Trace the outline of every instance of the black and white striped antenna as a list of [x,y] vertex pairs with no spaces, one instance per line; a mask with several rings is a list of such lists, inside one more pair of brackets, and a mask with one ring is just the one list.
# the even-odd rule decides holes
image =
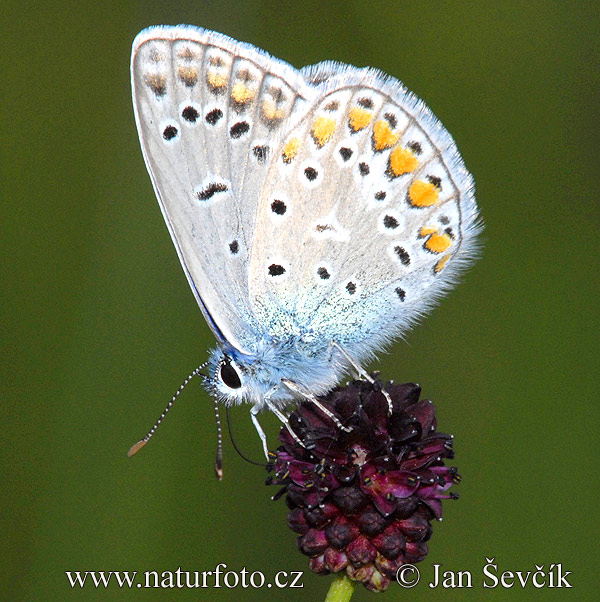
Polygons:
[[[208,365],[207,361],[189,374],[177,390],[153,426],[143,438],[130,447],[127,454],[129,458],[136,454],[152,437],[184,389],[195,376],[206,379],[206,375],[200,372]],[[223,480],[223,437],[222,424],[217,400],[215,397],[214,402],[214,408],[217,431],[217,447],[214,467],[216,476],[218,480]],[[233,437],[230,420],[229,408],[227,406],[227,418],[229,434],[234,448],[241,458],[252,464],[265,467],[264,463],[256,462],[251,460],[244,455],[238,447]]]
[[[208,363],[207,361],[190,373],[177,390],[153,426],[143,438],[130,447],[127,456],[131,457],[147,444],[165,418],[167,414],[183,390],[196,375],[204,379],[206,376],[200,372],[205,368]],[[214,403],[214,407],[217,429],[217,449],[215,461],[215,473],[218,479],[222,481],[223,475],[223,447],[222,428],[217,400],[215,398]]]

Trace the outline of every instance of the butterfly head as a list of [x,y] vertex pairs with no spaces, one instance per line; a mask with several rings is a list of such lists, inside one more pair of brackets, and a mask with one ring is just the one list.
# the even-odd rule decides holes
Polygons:
[[234,353],[229,350],[225,350],[219,347],[212,352],[209,361],[208,376],[205,382],[213,395],[225,402],[233,404],[239,403],[246,397],[247,389],[248,372],[243,362]]
[[220,346],[212,351],[208,364],[208,376],[205,383],[210,392],[222,402],[229,405],[234,405],[244,402],[262,406],[264,398],[268,393],[276,391],[279,387],[281,375],[269,365],[264,363],[266,358],[243,354],[235,349],[228,346]]

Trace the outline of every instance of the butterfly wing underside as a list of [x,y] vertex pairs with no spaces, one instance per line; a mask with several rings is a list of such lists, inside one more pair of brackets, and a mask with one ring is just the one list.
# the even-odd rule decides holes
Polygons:
[[274,157],[260,199],[250,271],[250,292],[253,309],[259,321],[269,321],[273,335],[283,338],[289,331],[310,341],[338,342],[359,360],[410,326],[453,282],[459,270],[473,254],[473,238],[478,229],[472,178],[466,170],[451,136],[420,100],[413,96],[397,81],[371,69],[359,69],[331,62],[303,69],[303,76],[320,92],[303,119],[287,133]]
[[251,46],[200,28],[180,26],[145,29],[134,41],[132,69],[135,114],[146,164],[167,224],[189,283],[207,320],[219,341],[251,354],[259,338],[303,341],[316,353],[333,340],[343,345],[356,359],[362,359],[411,325],[450,285],[473,254],[475,233],[479,230],[472,180],[449,134],[424,104],[394,79],[373,70],[327,62],[299,71]]
[[250,305],[247,270],[251,243],[255,240],[256,208],[274,149],[291,118],[302,114],[307,103],[302,93],[304,82],[298,71],[251,46],[234,41],[220,34],[192,27],[153,27],[144,31],[134,41],[131,66],[134,109],[144,157],[162,211],[187,278],[206,319],[220,342],[233,346],[243,352],[249,350],[258,328]]

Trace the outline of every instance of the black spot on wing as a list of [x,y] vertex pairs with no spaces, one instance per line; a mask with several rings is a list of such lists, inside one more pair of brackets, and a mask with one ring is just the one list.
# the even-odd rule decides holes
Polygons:
[[385,215],[383,221],[385,228],[390,229],[395,229],[397,228],[399,224],[396,218],[390,215]]
[[186,106],[182,111],[182,117],[187,121],[191,123],[195,123],[198,119],[199,115],[198,111],[193,107],[191,106]]
[[397,124],[397,120],[396,116],[391,113],[385,113],[384,117],[391,127],[392,129],[396,128]]
[[351,157],[353,153],[352,149],[346,147],[342,147],[338,150],[341,156],[344,161],[348,161]]
[[306,177],[309,181],[313,181],[317,178],[318,174],[317,170],[314,168],[309,166],[304,169],[304,173]]
[[410,256],[408,252],[402,247],[397,245],[394,249],[394,250],[403,265],[408,266],[410,263]]
[[268,146],[264,145],[258,145],[253,147],[253,153],[257,160],[259,164],[264,164],[266,160],[268,152]]
[[178,130],[175,126],[171,125],[168,125],[163,131],[163,138],[167,141],[169,141],[175,138],[178,134]]
[[422,152],[422,147],[420,143],[416,141],[412,141],[407,144],[407,147],[411,150],[417,155],[420,155]]
[[437,188],[441,190],[441,180],[440,178],[436,176],[428,175],[427,180]]
[[223,112],[222,110],[217,108],[218,109],[214,109],[206,114],[205,118],[206,122],[210,125],[216,125],[216,124],[223,116]]
[[233,125],[230,129],[230,134],[231,138],[237,139],[249,131],[250,125],[245,121],[240,121]]
[[286,271],[284,267],[280,265],[276,264],[271,264],[268,268],[269,275],[272,276],[276,276],[283,275]]
[[204,201],[208,200],[213,196],[218,193],[223,192],[227,192],[228,188],[225,184],[217,182],[212,182],[201,191],[196,194],[198,200]]
[[283,201],[279,200],[274,200],[271,204],[271,210],[275,213],[279,215],[284,215],[287,209],[286,205]]

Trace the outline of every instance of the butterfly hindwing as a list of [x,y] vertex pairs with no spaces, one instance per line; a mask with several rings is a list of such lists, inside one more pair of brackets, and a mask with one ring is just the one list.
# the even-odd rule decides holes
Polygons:
[[334,339],[359,359],[412,324],[450,284],[458,269],[472,251],[472,238],[477,229],[472,179],[464,167],[451,137],[427,108],[398,82],[373,70],[328,63],[301,71],[318,93],[308,114],[286,133],[269,171],[258,209],[257,236],[252,245],[250,294],[259,321],[268,320],[276,337],[291,331],[320,339],[323,346]]

